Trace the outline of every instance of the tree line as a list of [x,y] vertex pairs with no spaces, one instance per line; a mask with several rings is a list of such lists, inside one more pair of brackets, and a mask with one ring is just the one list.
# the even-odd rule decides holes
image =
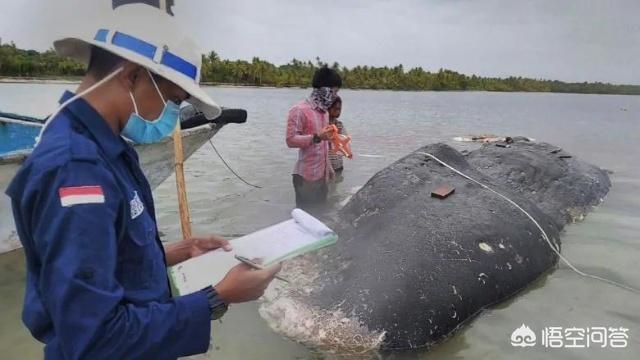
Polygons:
[[[420,67],[406,69],[401,65],[390,67],[357,66],[350,68],[336,63],[328,64],[316,58],[314,62],[295,59],[284,65],[276,65],[255,56],[251,61],[222,59],[215,51],[202,56],[202,81],[211,84],[225,84],[257,86],[292,87],[306,87],[310,85],[313,74],[319,67],[326,65],[336,70],[342,75],[345,88],[358,89],[400,90],[419,91],[495,91],[510,92],[514,91],[640,95],[640,85],[619,85],[597,82],[570,83],[552,80],[511,77],[506,78],[471,76],[445,69],[440,69],[436,72],[425,70]],[[84,74],[85,66],[70,59],[58,57],[53,50],[41,52],[17,48],[14,43],[0,45],[0,76],[40,78],[77,77]]]

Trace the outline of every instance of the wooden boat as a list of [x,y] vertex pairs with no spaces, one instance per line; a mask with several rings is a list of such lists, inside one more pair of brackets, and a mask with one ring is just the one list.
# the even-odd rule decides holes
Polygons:
[[[0,113],[0,254],[16,249],[21,246],[16,233],[9,198],[3,193],[22,163],[31,153],[35,139],[39,133],[43,120],[12,114]],[[223,114],[212,122],[207,120],[201,115],[187,108],[181,115],[184,128],[181,133],[185,160],[215,135],[225,125],[229,123],[245,123],[247,115],[246,111],[238,109],[223,109]],[[169,137],[158,143],[134,146],[139,156],[143,170],[147,177],[153,190],[164,181],[174,172],[174,148],[173,139]]]

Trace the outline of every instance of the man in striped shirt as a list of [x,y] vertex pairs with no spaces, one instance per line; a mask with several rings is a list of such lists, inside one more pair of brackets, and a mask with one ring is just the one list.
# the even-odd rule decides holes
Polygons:
[[304,100],[296,105],[289,111],[287,123],[286,140],[288,147],[299,149],[298,159],[293,172],[293,182],[296,199],[296,207],[311,211],[315,205],[321,204],[326,201],[328,191],[327,182],[335,175],[329,160],[329,141],[332,132],[324,129],[329,125],[328,109],[336,100],[338,91],[342,84],[342,79],[336,71],[325,66],[315,72],[312,84],[313,90],[309,98]]

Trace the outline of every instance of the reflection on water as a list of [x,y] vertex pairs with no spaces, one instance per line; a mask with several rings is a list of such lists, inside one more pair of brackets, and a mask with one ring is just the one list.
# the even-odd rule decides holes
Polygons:
[[[640,142],[640,101],[638,97],[542,94],[376,92],[371,91],[341,91],[344,101],[343,120],[353,137],[354,160],[345,162],[344,181],[337,186],[331,203],[336,207],[361,186],[377,171],[403,155],[427,143],[449,141],[452,137],[464,134],[494,133],[502,135],[524,135],[556,144],[581,158],[613,171],[613,188],[604,203],[583,222],[566,228],[563,238],[563,253],[578,267],[586,271],[640,287],[639,261],[640,247],[640,170],[637,166],[637,146]],[[638,295],[591,280],[583,279],[561,264],[557,269],[510,301],[486,312],[453,338],[429,352],[416,352],[384,355],[390,359],[456,359],[460,358],[533,359],[598,359],[604,357],[633,360],[640,349],[640,300]],[[262,189],[249,188],[227,171],[207,144],[187,162],[186,173],[195,233],[244,234],[287,218],[294,202],[290,173],[296,157],[296,151],[287,149],[283,139],[286,114],[289,107],[307,94],[306,90],[209,88],[215,99],[226,106],[247,108],[250,115],[248,124],[227,126],[213,140],[227,161],[250,182],[262,185]],[[233,306],[223,323],[214,323],[212,351],[202,359],[304,359],[321,357],[271,331],[258,315],[256,303]],[[22,252],[0,255],[0,305],[0,352],[8,358],[41,358],[41,346],[32,340],[20,321],[24,276]],[[546,349],[540,345],[525,349],[512,347],[509,342],[511,331],[525,324],[538,333],[545,327],[558,326],[562,327],[623,326],[630,329],[629,349]],[[0,110],[43,115],[51,111],[63,87],[35,85],[0,85]],[[178,239],[180,232],[173,177],[155,191],[159,224],[165,240]]]

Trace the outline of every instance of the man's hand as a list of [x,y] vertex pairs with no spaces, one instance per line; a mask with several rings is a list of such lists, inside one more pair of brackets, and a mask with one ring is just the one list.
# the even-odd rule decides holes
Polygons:
[[232,247],[227,240],[221,237],[215,235],[211,235],[206,237],[192,237],[191,239],[185,240],[189,243],[190,249],[190,257],[195,257],[203,254],[207,252],[222,248],[226,251],[231,251]]
[[189,259],[217,249],[222,248],[226,251],[231,251],[232,248],[228,241],[221,237],[213,235],[200,237],[194,237],[171,244],[165,245],[165,253],[168,266],[173,266]]
[[222,281],[214,287],[221,299],[228,303],[239,303],[256,300],[262,296],[270,283],[283,266],[279,264],[264,270],[255,270],[246,264],[241,263],[230,270]]
[[321,133],[318,134],[318,137],[323,140],[329,140],[333,137],[334,131],[332,127],[327,127],[323,129]]

